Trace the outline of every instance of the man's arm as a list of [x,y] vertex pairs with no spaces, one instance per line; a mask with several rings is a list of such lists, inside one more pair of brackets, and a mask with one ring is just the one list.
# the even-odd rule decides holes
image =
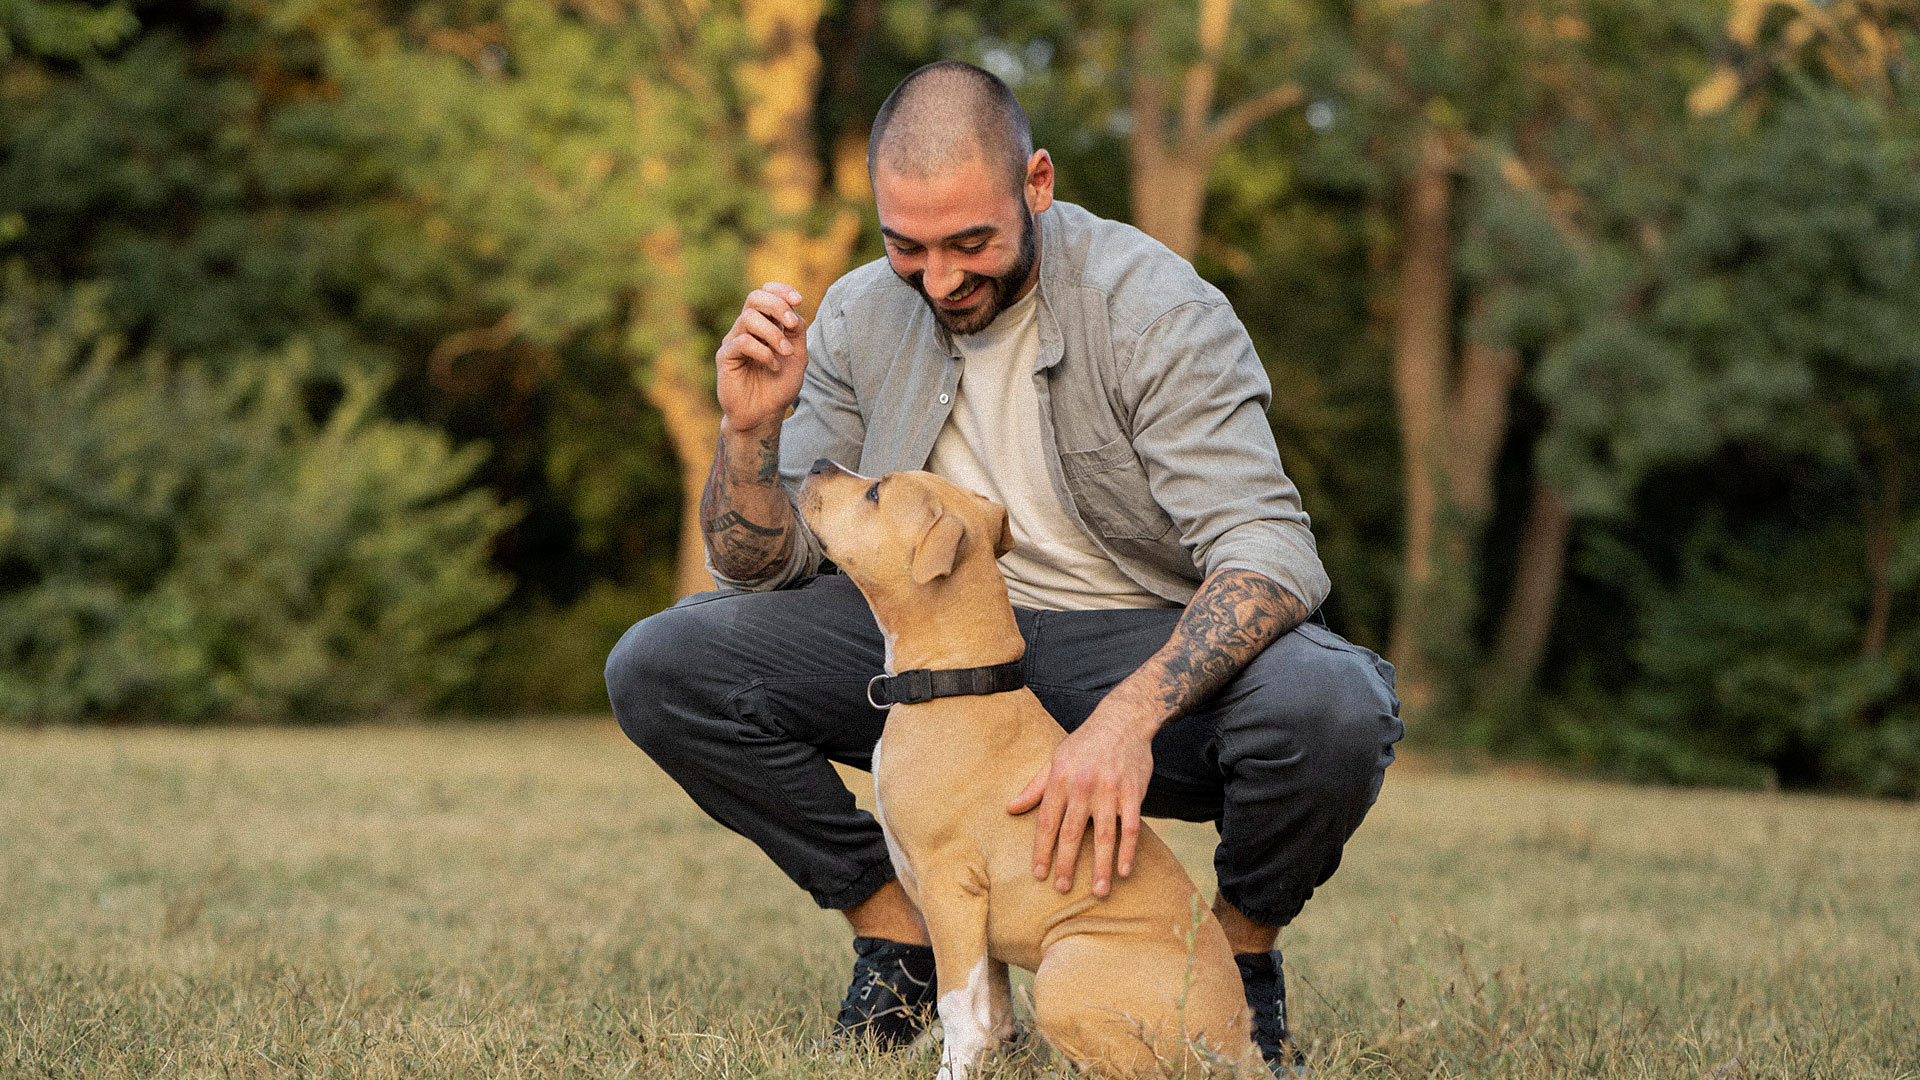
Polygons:
[[1117,823],[1120,874],[1130,874],[1139,826],[1139,812],[1152,771],[1151,738],[1161,725],[1215,694],[1265,647],[1298,624],[1325,598],[1328,586],[1297,491],[1285,475],[1266,414],[1272,391],[1249,337],[1223,296],[1178,302],[1148,325],[1122,360],[1121,382],[1132,409],[1132,444],[1146,469],[1154,499],[1181,529],[1182,542],[1206,577],[1166,646],[1112,690],[1083,725],[1057,747],[1049,765],[1007,808],[1015,814],[1040,806],[1036,821],[1035,877],[1051,875],[1061,890],[1070,889],[1078,848],[1091,820],[1094,837],[1094,892],[1106,895],[1115,861]]
[[784,566],[791,556],[796,530],[791,504],[779,479],[779,425],[769,430],[742,432],[733,430],[727,419],[722,418],[719,444],[700,505],[700,523],[715,570],[729,579],[748,580],[766,577]]
[[1229,567],[1211,576],[1190,602],[1168,643],[1108,696],[1122,696],[1143,716],[1162,714],[1151,725],[1153,731],[1214,695],[1272,642],[1304,621],[1310,613],[1298,599],[1261,573]]
[[1016,815],[1041,805],[1043,814],[1036,820],[1034,877],[1052,876],[1061,892],[1071,887],[1079,845],[1091,820],[1095,838],[1094,893],[1103,897],[1109,891],[1115,864],[1121,877],[1131,873],[1140,826],[1140,809],[1152,772],[1151,739],[1161,726],[1212,697],[1272,642],[1304,621],[1309,613],[1300,600],[1261,573],[1230,567],[1212,574],[1190,602],[1167,643],[1106,696],[1086,721],[1057,747],[1050,763],[1007,808]]
[[748,295],[741,312],[716,351],[716,392],[722,415],[715,457],[701,501],[700,522],[714,572],[739,582],[768,577],[784,567],[792,552],[798,525],[779,476],[779,447],[783,421],[799,394],[808,364],[808,327],[796,308],[803,298],[796,289],[770,281]]

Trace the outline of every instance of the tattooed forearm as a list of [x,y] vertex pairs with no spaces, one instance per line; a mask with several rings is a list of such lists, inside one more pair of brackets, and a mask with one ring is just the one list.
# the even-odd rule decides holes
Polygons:
[[[778,433],[745,441],[751,453],[738,453],[740,441],[729,433],[723,432],[701,501],[700,517],[702,529],[716,568],[726,577],[747,580],[765,576],[783,566],[790,556],[795,540],[791,509],[778,478]],[[735,456],[753,461],[752,471],[745,477],[735,475]]]
[[1147,733],[1204,702],[1223,687],[1271,643],[1302,622],[1309,613],[1295,596],[1264,575],[1248,570],[1228,569],[1212,575],[1190,602],[1166,645],[1111,692],[1107,700],[1118,713],[1141,725]]
[[1249,570],[1229,569],[1213,575],[1191,601],[1169,641],[1156,656],[1162,670],[1156,689],[1159,703],[1176,716],[1211,697],[1272,642],[1305,620],[1309,613],[1295,596],[1265,576]]
[[758,463],[755,481],[762,485],[776,485],[779,481],[779,453],[778,436],[759,440],[757,447]]

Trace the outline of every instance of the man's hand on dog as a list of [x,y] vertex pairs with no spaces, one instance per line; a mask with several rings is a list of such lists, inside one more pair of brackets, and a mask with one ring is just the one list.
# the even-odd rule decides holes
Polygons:
[[807,362],[805,321],[796,309],[803,299],[798,291],[780,282],[769,282],[748,295],[742,310],[716,352],[717,390],[720,407],[731,428],[744,431],[778,426],[799,395]]
[[1152,726],[1144,726],[1110,695],[1078,729],[1068,735],[1056,748],[1049,763],[1007,807],[1010,814],[1023,814],[1037,806],[1033,876],[1043,880],[1051,873],[1058,891],[1070,891],[1081,841],[1091,821],[1094,835],[1093,893],[1103,898],[1109,893],[1116,864],[1120,877],[1131,874],[1140,830],[1140,811],[1153,770]]

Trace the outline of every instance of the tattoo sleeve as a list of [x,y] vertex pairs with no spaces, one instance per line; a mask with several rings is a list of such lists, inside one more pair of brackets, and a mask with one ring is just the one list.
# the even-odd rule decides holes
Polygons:
[[1304,621],[1309,613],[1299,599],[1269,578],[1251,570],[1227,569],[1210,576],[1189,604],[1166,645],[1127,681],[1147,679],[1144,687],[1167,719],[1183,714],[1214,695],[1272,642]]
[[779,479],[778,433],[750,441],[751,453],[737,455],[746,460],[734,461],[739,444],[723,433],[699,508],[701,527],[716,568],[725,577],[747,581],[767,576],[786,564],[795,542],[793,514]]

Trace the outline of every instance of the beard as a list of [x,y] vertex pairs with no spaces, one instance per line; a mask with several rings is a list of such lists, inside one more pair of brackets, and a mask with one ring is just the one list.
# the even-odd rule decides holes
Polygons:
[[984,296],[973,310],[954,312],[942,309],[926,291],[923,280],[924,270],[900,276],[919,293],[937,321],[951,334],[965,336],[983,331],[1003,311],[1010,306],[1032,272],[1038,258],[1038,238],[1034,214],[1022,206],[1023,215],[1022,231],[1016,258],[1008,270],[999,275],[989,276],[966,272],[960,285],[949,295],[962,296],[979,285],[984,291]]

